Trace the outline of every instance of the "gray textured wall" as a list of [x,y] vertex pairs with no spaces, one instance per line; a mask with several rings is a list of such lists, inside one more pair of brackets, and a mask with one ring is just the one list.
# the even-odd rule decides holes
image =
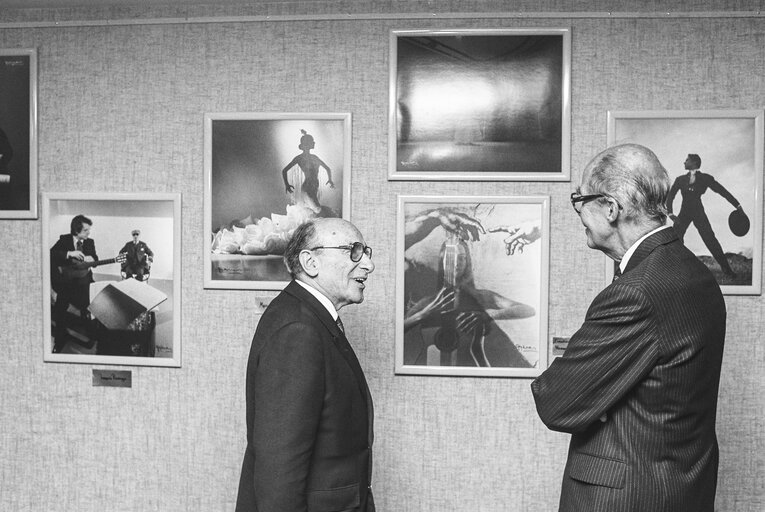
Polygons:
[[[183,195],[182,369],[133,368],[133,389],[91,387],[91,365],[43,363],[41,221],[1,221],[0,318],[4,318],[0,336],[0,510],[232,511],[245,441],[244,375],[249,342],[269,292],[204,290],[202,284],[203,113],[228,111],[353,112],[352,217],[375,250],[377,269],[370,280],[366,303],[344,310],[344,319],[369,380],[376,407],[375,491],[381,511],[550,511],[556,508],[568,436],[547,431],[536,416],[528,380],[393,376],[396,198],[398,194],[551,195],[550,335],[569,335],[578,327],[590,300],[604,284],[603,256],[586,248],[581,226],[567,202],[574,183],[460,183],[387,182],[388,30],[410,28],[516,27],[572,27],[572,182],[576,182],[586,161],[605,145],[607,110],[763,108],[764,102],[765,20],[761,17],[624,17],[540,16],[532,19],[310,20],[106,26],[27,26],[13,23],[41,20],[173,15],[177,12],[107,9],[99,11],[6,11],[0,15],[0,48],[36,47],[39,61],[39,179],[41,192],[86,191],[179,192]],[[765,508],[765,350],[763,346],[763,297],[728,296],[729,321],[718,418],[721,458],[717,510],[758,512]],[[340,1],[271,7],[300,14],[344,12]],[[441,13],[500,10],[499,2],[439,2]],[[635,11],[631,3],[590,2],[564,6],[582,11]],[[387,2],[389,12],[426,12],[433,2]],[[727,2],[725,8],[757,11],[761,3]],[[219,12],[250,15],[265,12],[227,7]],[[693,5],[697,9],[721,9],[710,1]],[[535,1],[517,8],[542,10]]]

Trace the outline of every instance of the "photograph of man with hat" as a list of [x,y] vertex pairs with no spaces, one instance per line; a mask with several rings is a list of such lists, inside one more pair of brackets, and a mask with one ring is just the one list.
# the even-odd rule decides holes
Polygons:
[[122,273],[124,278],[134,278],[139,281],[143,281],[148,279],[149,271],[153,260],[154,254],[147,244],[139,239],[141,233],[139,229],[135,229],[131,231],[132,241],[127,242],[119,252],[126,254],[126,259],[122,266]]
[[[674,221],[674,228],[681,240],[692,222],[695,226],[703,242],[726,276],[735,277],[735,273],[731,268],[720,243],[716,237],[706,213],[702,201],[702,195],[708,190],[714,191],[723,197],[738,211],[743,213],[743,208],[736,198],[710,174],[700,171],[701,159],[698,154],[688,154],[683,166],[688,172],[675,178],[667,199],[667,208],[669,217]],[[680,211],[676,216],[673,212],[673,203],[678,190],[681,194],[682,200]]]
[[762,110],[680,110],[676,111],[609,111],[609,144],[634,143],[651,148],[669,173],[672,185],[667,197],[666,206],[669,222],[683,242],[712,273],[725,295],[757,295],[761,293],[762,261],[762,231],[763,203],[760,195],[763,184],[763,166],[764,114]]

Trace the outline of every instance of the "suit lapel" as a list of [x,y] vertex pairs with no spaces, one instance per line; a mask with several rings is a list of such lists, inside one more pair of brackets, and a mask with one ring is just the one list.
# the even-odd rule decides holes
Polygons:
[[658,246],[667,244],[678,240],[678,237],[673,228],[669,227],[661,230],[646,238],[637,248],[630,258],[624,273],[627,273],[641,263]]
[[362,394],[365,398],[367,408],[368,424],[368,435],[370,443],[372,443],[373,429],[373,404],[371,396],[365,376],[355,353],[345,335],[335,326],[337,330],[337,335],[333,334],[333,338],[338,346],[340,351],[346,359],[355,375],[358,384]]
[[353,372],[362,395],[365,400],[367,410],[369,438],[371,445],[373,426],[373,405],[370,391],[362,369],[355,353],[345,335],[339,328],[326,308],[309,292],[293,281],[283,290],[306,304],[331,334],[333,342]]

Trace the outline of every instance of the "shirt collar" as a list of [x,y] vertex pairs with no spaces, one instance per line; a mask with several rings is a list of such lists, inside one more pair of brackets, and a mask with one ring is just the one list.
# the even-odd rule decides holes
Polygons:
[[296,283],[301,286],[314,296],[327,310],[335,321],[336,321],[339,315],[336,309],[331,301],[325,295],[315,288],[309,284],[302,281],[298,279],[294,279]]
[[619,264],[620,272],[624,273],[624,272],[631,257],[641,243],[650,236],[662,230],[671,227],[668,225],[663,225],[649,232],[643,236],[630,246],[630,248],[626,251]]

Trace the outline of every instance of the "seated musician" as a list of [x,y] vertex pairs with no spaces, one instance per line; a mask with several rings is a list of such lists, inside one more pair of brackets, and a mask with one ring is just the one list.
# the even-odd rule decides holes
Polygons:
[[139,281],[147,280],[150,269],[153,262],[154,253],[145,242],[140,240],[141,231],[135,228],[132,232],[132,241],[127,242],[119,252],[125,254],[126,259],[122,264],[121,270],[124,278],[134,278]]
[[90,283],[94,282],[90,266],[76,272],[71,271],[77,262],[97,262],[98,258],[94,241],[89,236],[93,222],[83,215],[77,215],[71,221],[69,234],[60,235],[59,240],[50,248],[51,280],[52,286],[56,293],[56,298],[52,311],[52,320],[56,323],[53,331],[54,341],[53,353],[60,352],[66,342],[66,328],[68,324],[67,309],[70,304],[78,309],[82,318],[88,321],[89,315],[87,308],[90,302],[89,291]]
[[[440,365],[464,366],[531,367],[506,333],[495,324],[495,320],[526,318],[536,314],[533,307],[510,299],[491,290],[477,288],[474,281],[471,257],[466,241],[478,241],[480,235],[486,232],[479,221],[453,209],[441,208],[417,213],[405,222],[405,279],[406,299],[404,325],[404,364],[426,365],[428,347],[435,345],[440,351]],[[433,243],[433,239],[423,242],[439,226],[443,228],[445,239],[439,250],[434,246],[427,250],[415,251],[417,244]],[[464,347],[465,342],[480,337],[480,351]],[[449,325],[443,325],[444,318],[451,319]]]

